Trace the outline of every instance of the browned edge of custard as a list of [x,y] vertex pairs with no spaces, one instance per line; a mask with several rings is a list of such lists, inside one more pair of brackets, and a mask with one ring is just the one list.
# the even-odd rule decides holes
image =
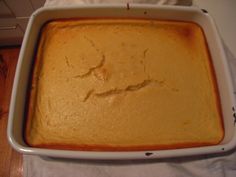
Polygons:
[[[194,22],[188,22],[196,25],[200,28],[204,38],[205,48],[207,51],[208,58],[208,62],[210,66],[211,77],[214,90],[214,93],[216,98],[216,102],[217,110],[220,116],[220,120],[221,128],[223,135],[219,141],[215,143],[204,143],[206,142],[198,143],[194,142],[190,143],[180,143],[165,145],[147,145],[127,147],[123,147],[97,144],[91,145],[62,144],[57,143],[49,144],[41,144],[32,146],[29,142],[27,138],[27,134],[29,134],[31,129],[32,121],[33,113],[34,115],[36,97],[37,93],[38,74],[42,66],[42,62],[37,56],[37,52],[39,48],[39,44],[45,42],[39,42],[43,39],[40,38],[43,32],[44,27],[49,23],[53,21],[59,21],[63,22],[64,21],[69,22],[67,21],[82,20],[106,20],[102,18],[71,18],[69,19],[61,19],[51,20],[47,22],[42,26],[38,37],[37,46],[35,52],[34,58],[32,64],[31,74],[28,83],[28,89],[26,101],[25,118],[25,122],[24,126],[25,128],[23,131],[23,136],[26,144],[32,147],[51,149],[70,150],[93,151],[134,151],[157,150],[165,150],[176,149],[197,147],[215,145],[219,144],[223,140],[225,133],[223,117],[220,98],[218,85],[214,67],[212,59],[209,48],[203,28],[198,24]],[[155,19],[133,18],[107,18],[105,19],[124,20],[153,20],[175,22],[187,22],[185,21],[163,20]],[[189,38],[193,37],[191,32],[187,31],[179,34]]]

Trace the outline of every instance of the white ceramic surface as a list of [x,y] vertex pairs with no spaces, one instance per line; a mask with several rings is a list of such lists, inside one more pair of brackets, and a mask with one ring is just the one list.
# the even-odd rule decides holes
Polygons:
[[[142,159],[159,158],[174,157],[205,154],[218,153],[228,151],[236,146],[236,128],[234,124],[235,120],[233,116],[234,112],[232,108],[236,109],[232,86],[232,81],[230,77],[229,70],[225,55],[219,36],[212,18],[206,13],[197,8],[191,7],[162,6],[130,4],[128,9],[126,4],[120,5],[116,4],[104,5],[82,5],[74,7],[52,7],[39,9],[31,16],[24,38],[20,53],[15,76],[11,100],[8,125],[8,139],[13,148],[22,153],[29,154],[33,154],[45,156],[69,158],[98,159]],[[87,17],[91,18],[96,17],[110,17],[159,19],[170,20],[191,21],[200,25],[204,31],[212,58],[218,84],[224,120],[225,136],[222,142],[218,145],[191,148],[167,150],[145,151],[119,152],[104,152],[64,150],[56,150],[30,147],[25,144],[23,138],[24,115],[27,87],[29,77],[38,36],[41,26],[46,22],[53,19],[62,18],[72,18],[75,17]]]

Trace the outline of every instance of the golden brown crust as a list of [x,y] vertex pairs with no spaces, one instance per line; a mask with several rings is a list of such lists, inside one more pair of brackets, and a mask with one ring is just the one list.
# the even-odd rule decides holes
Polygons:
[[[41,52],[37,52],[33,61],[31,75],[30,75],[28,91],[29,90],[27,97],[27,101],[26,106],[27,104],[26,115],[26,125],[24,133],[24,138],[27,144],[31,145],[29,138],[29,137],[31,133],[32,123],[32,119],[34,115],[36,98],[37,92],[38,86],[37,88],[37,83],[39,79],[39,73],[41,69],[42,60],[40,60],[42,57],[42,53]],[[42,48],[45,42],[45,37],[46,36],[42,35],[43,31],[41,31],[40,36],[41,36],[38,42],[38,47],[37,51],[41,49],[39,48]],[[42,27],[43,30],[43,28],[46,24]],[[44,30],[45,32],[45,29]]]
[[216,102],[217,110],[220,116],[220,122],[222,134],[222,138],[220,140],[217,144],[218,144],[223,140],[225,133],[224,127],[223,116],[221,105],[221,101],[220,97],[219,90],[218,86],[217,81],[215,70],[213,64],[212,58],[210,52],[206,39],[206,37],[202,28],[199,26],[202,32],[202,33],[204,36],[205,47],[207,51],[208,59],[210,67],[209,66],[210,70],[212,79],[212,83],[213,87],[216,100]]
[[[224,133],[223,118],[221,109],[219,93],[215,74],[214,69],[208,47],[207,46],[205,37],[204,35],[205,49],[207,51],[209,68],[211,75],[211,81],[213,86],[215,98],[215,102],[220,119],[221,131],[221,138],[214,142],[208,141],[210,142],[197,141],[199,142],[177,143],[171,143],[168,145],[161,144],[155,145],[147,145],[117,146],[98,144],[84,145],[82,142],[80,145],[72,143],[68,144],[63,142],[59,143],[41,143],[43,142],[33,143],[30,139],[32,132],[32,123],[34,115],[35,107],[37,99],[37,88],[38,90],[37,84],[39,76],[39,73],[41,69],[42,65],[41,61],[42,57],[42,53],[45,41],[45,34],[43,32],[39,43],[38,52],[36,56],[34,66],[32,79],[31,81],[32,87],[30,90],[29,101],[28,105],[26,127],[25,136],[25,140],[28,145],[35,147],[45,148],[60,149],[85,150],[91,151],[89,150],[110,151],[125,151],[148,150],[171,149],[173,149],[204,146],[217,144],[224,138]],[[192,41],[191,44],[193,44],[195,39],[195,32],[194,32],[196,24],[189,23],[186,28],[176,30],[176,35],[180,37],[186,39],[186,44],[183,45],[189,45],[188,41]],[[100,69],[102,70],[96,70],[94,74],[99,80],[104,81],[109,79],[107,74],[103,77],[104,73],[103,70],[107,72],[105,68]],[[90,96],[94,94],[94,90],[90,90],[88,95],[84,99],[85,102]],[[135,87],[131,84],[130,88],[132,89]],[[57,22],[63,21],[65,20],[58,20]],[[47,27],[43,29],[46,31]],[[74,19],[70,21],[74,22]],[[194,50],[194,46],[190,46],[193,48]],[[100,78],[106,78],[105,80]],[[144,50],[144,55],[146,53]],[[68,22],[69,20],[64,21]]]
[[180,143],[176,144],[164,145],[142,146],[136,146],[124,147],[105,145],[79,145],[67,144],[69,145],[63,144],[39,144],[33,147],[42,148],[56,149],[67,150],[72,150],[91,151],[136,151],[155,150],[164,150],[175,149],[188,148],[205,146],[214,145],[218,144],[220,142],[214,143],[193,142],[191,143]]

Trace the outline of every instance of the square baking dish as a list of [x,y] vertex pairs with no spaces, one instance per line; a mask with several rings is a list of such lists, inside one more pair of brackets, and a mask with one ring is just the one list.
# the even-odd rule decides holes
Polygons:
[[[232,81],[230,76],[228,63],[224,52],[220,38],[213,20],[206,11],[193,7],[159,6],[140,4],[120,4],[108,5],[105,4],[101,5],[86,5],[62,7],[56,7],[42,8],[33,13],[28,24],[21,49],[17,66],[14,82],[11,100],[7,134],[8,132],[8,139],[13,148],[18,151],[25,154],[30,154],[53,157],[91,159],[115,159],[119,160],[126,159],[144,159],[161,158],[174,157],[205,154],[219,153],[231,150],[236,144],[236,129],[235,125],[236,121],[235,114],[236,109],[232,85]],[[68,18],[137,18],[148,19],[171,20],[193,22],[201,26],[205,34],[216,75],[221,103],[225,134],[224,139],[217,145],[190,148],[166,150],[136,151],[109,152],[89,151],[63,150],[48,149],[29,147],[24,141],[23,134],[25,110],[29,77],[33,61],[35,50],[37,46],[37,42],[41,27],[48,21],[58,19],[66,19]]]

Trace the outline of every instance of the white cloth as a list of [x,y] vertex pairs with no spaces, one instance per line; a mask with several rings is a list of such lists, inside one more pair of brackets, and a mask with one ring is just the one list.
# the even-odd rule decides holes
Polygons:
[[[219,177],[223,176],[232,177],[236,177],[236,149],[231,151],[231,152],[219,155],[206,155],[195,157],[189,157],[169,159],[163,159],[147,161],[99,161],[79,160],[57,159],[43,158],[31,155],[23,155],[23,171],[24,177],[89,177],[93,176],[100,177],[136,177],[149,176],[180,177],[184,176],[199,177]],[[45,4],[46,6],[61,5],[69,5],[92,2],[111,2],[107,0],[47,0]],[[182,4],[187,5],[191,4],[191,1],[163,0],[132,0],[132,2],[136,2],[143,3],[143,2],[163,4]],[[234,88],[236,88],[236,59],[229,50],[225,47],[226,54],[231,68],[231,73],[234,80]],[[131,2],[127,0],[119,0],[115,2]]]
[[185,176],[192,177],[236,177],[236,151],[227,155],[222,156],[218,157],[210,156],[205,155],[200,158],[194,157],[190,157],[171,159],[165,159],[149,161],[97,161],[54,159],[47,159],[36,156],[28,155],[24,155],[23,160],[23,167],[24,177],[94,177],[147,177],[181,177]]
[[174,5],[179,3],[177,2],[181,2],[181,4],[190,4],[188,3],[192,1],[190,0],[46,0],[44,7],[45,6],[52,6],[69,5],[81,4],[90,3],[125,3],[129,2],[136,3],[141,3],[158,4],[167,4]]

